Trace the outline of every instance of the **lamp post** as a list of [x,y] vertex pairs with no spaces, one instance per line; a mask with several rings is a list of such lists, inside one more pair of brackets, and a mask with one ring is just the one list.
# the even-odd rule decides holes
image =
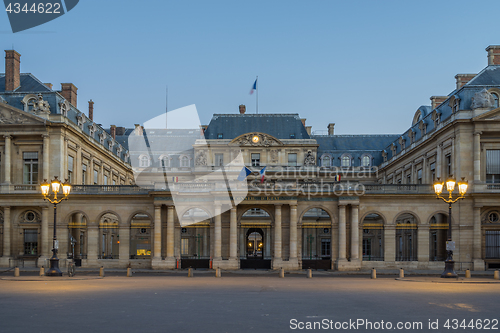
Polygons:
[[446,243],[447,257],[445,261],[445,269],[440,278],[449,278],[458,277],[454,270],[453,250],[455,249],[455,244],[452,240],[452,226],[451,222],[452,208],[452,204],[463,198],[467,190],[468,184],[463,177],[458,183],[459,192],[460,196],[455,199],[452,199],[452,193],[455,187],[456,181],[451,175],[446,182],[446,188],[449,193],[448,200],[441,196],[444,184],[445,183],[440,181],[440,178],[437,179],[433,186],[438,199],[441,199],[449,205],[448,224],[447,241]]
[[[56,175],[49,185],[46,179],[44,181],[41,185],[41,190],[45,200],[46,200],[53,204],[54,208],[54,220],[53,243],[53,248],[52,250],[53,254],[50,260],[50,269],[46,273],[47,276],[62,276],[62,273],[59,268],[59,260],[57,257],[58,248],[58,244],[56,232],[56,222],[57,204],[64,200],[67,200],[69,194],[71,190],[71,187],[67,180],[64,184],[59,181]],[[61,185],[64,197],[58,199],[56,194],[60,192]],[[49,196],[50,189],[52,189],[53,196],[52,200]]]

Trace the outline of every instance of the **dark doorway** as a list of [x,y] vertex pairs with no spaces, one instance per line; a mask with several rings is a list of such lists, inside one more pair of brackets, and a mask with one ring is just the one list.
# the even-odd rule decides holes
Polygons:
[[246,244],[245,248],[246,250],[245,259],[240,259],[240,269],[271,269],[271,260],[264,259],[264,249],[265,245],[264,233],[261,228],[250,228],[246,234]]

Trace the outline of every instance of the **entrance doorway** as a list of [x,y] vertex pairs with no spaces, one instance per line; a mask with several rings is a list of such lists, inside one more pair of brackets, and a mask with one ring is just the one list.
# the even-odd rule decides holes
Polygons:
[[246,233],[246,250],[245,259],[240,259],[240,269],[271,269],[271,260],[264,259],[265,245],[265,235],[264,231],[260,228],[249,228]]

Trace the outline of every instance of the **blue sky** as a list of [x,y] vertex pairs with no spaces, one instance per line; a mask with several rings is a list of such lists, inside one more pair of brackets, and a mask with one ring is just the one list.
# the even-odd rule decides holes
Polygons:
[[73,10],[57,19],[29,30],[12,34],[6,13],[0,15],[0,44],[3,49],[16,49],[21,55],[21,71],[34,73],[41,81],[53,83],[58,90],[61,82],[73,82],[78,88],[78,108],[87,113],[89,98],[95,101],[94,120],[107,127],[112,124],[129,127],[146,121],[165,111],[165,90],[168,85],[168,110],[196,104],[202,123],[208,124],[213,113],[238,113],[239,104],[247,104],[247,112],[255,113],[255,95],[249,95],[255,76],[259,75],[259,113],[299,113],[314,130],[326,130],[327,123],[336,122],[336,134],[369,134],[402,133],[409,127],[415,111],[421,105],[430,105],[429,96],[449,94],[455,87],[455,75],[459,73],[478,73],[487,63],[485,47],[500,43],[498,32],[498,1],[250,1],[82,0]]

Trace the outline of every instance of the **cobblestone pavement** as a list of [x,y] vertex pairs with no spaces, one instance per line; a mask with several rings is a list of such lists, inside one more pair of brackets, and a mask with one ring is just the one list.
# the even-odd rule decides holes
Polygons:
[[[167,275],[137,272],[131,277],[125,277],[121,270],[100,279],[93,274],[81,274],[79,279],[38,277],[23,271],[21,277],[3,276],[0,282],[0,310],[1,332],[278,332],[305,331],[309,326],[340,332],[354,331],[367,332],[482,332],[478,325],[490,320],[489,328],[500,318],[499,304],[500,286],[490,275],[474,278],[467,283],[460,283],[455,279],[454,283],[444,283],[438,277],[415,275],[398,281],[394,275],[383,275],[374,280],[367,275],[338,275],[316,272],[311,280],[304,274],[286,274],[284,278],[279,278],[277,272],[223,272],[222,278],[215,278],[212,271],[196,271],[193,278],[188,278],[185,271]],[[453,318],[457,320],[457,329],[453,330]],[[450,330],[444,327],[449,318]],[[437,330],[428,327],[437,324]],[[403,329],[396,328],[400,322]],[[461,328],[462,322],[469,326]]]

